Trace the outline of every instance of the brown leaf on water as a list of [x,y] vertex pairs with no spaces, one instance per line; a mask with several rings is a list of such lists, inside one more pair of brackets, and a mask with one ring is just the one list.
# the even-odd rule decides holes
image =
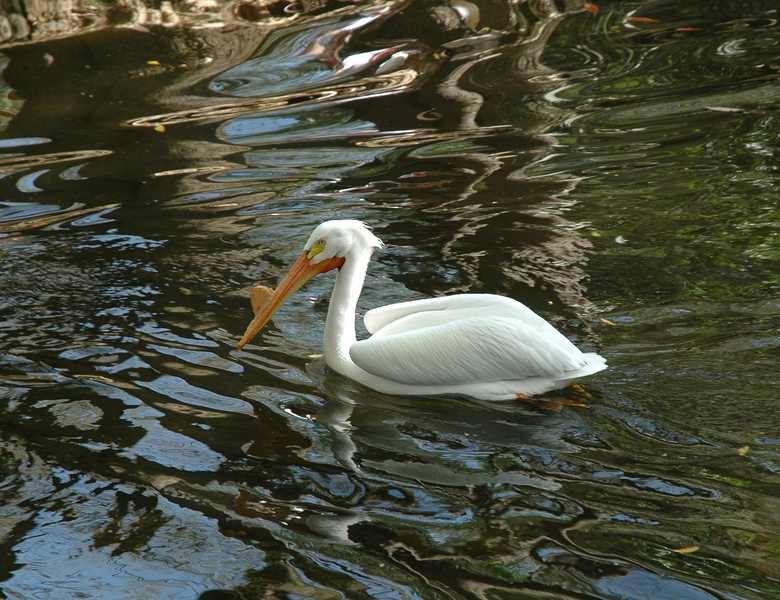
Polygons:
[[584,3],[583,8],[589,12],[590,12],[595,15],[598,13],[599,9],[600,8],[596,5],[591,3]]
[[737,450],[737,454],[741,456],[745,456],[749,452],[750,448],[747,444]]
[[613,326],[617,326],[616,323],[615,323],[610,320],[603,317],[600,317],[600,320],[604,323]]
[[660,21],[655,19],[644,17],[635,17],[631,16],[633,17],[628,17],[627,16],[626,21],[632,22],[649,23],[655,24],[660,23]]
[[699,546],[689,546],[691,547],[687,547],[678,549],[670,549],[674,552],[681,553],[693,553],[699,550]]
[[689,27],[680,27],[682,28],[677,28],[676,27],[675,32],[696,32],[703,31],[703,29],[701,28]]

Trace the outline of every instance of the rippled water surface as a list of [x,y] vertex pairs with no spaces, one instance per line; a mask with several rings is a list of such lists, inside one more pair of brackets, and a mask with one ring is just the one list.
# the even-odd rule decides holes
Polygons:
[[[416,1],[279,5],[265,19],[245,20],[249,5],[224,4],[221,20],[101,29],[66,38],[0,47],[0,492],[0,596],[11,598],[316,598],[647,599],[736,600],[780,597],[780,142],[780,29],[776,2],[615,2],[598,4],[454,0],[440,3]],[[381,396],[334,375],[322,363],[322,335],[332,277],[318,277],[294,297],[243,353],[234,348],[251,317],[248,292],[257,284],[276,286],[316,224],[330,218],[364,219],[387,244],[373,259],[358,310],[393,302],[467,291],[499,293],[521,300],[560,328],[577,346],[606,356],[611,368],[534,404]]]

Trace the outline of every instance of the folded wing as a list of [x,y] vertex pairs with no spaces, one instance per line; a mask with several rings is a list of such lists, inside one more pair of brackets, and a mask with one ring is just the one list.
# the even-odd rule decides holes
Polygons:
[[[358,342],[351,347],[350,354],[356,364],[369,373],[401,383],[416,385],[455,385],[467,383],[518,380],[536,376],[552,379],[565,379],[567,373],[585,367],[586,361],[582,353],[554,328],[520,303],[504,298],[494,302],[484,301],[482,295],[462,295],[383,307],[374,317],[367,315],[367,328],[383,324],[370,339]],[[432,306],[435,310],[421,310]]]
[[[376,334],[381,331],[398,333],[401,329],[408,330],[419,329],[436,324],[456,321],[468,316],[486,316],[514,318],[540,329],[548,329],[556,334],[560,335],[552,326],[523,304],[512,299],[491,294],[461,294],[457,295],[419,300],[393,304],[369,310],[364,317],[365,326],[370,333]],[[390,329],[386,329],[390,325],[394,326]]]

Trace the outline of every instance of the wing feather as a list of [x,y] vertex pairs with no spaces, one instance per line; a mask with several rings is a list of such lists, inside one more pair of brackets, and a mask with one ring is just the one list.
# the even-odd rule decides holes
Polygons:
[[403,318],[426,313],[425,320],[435,314],[440,322],[460,320],[463,314],[456,311],[469,311],[472,316],[490,316],[514,318],[538,327],[546,326],[554,330],[545,320],[521,303],[513,299],[492,294],[460,294],[456,295],[418,300],[388,305],[369,310],[364,317],[364,323],[368,331],[374,334],[389,325]]
[[[554,379],[565,377],[566,372],[581,368],[585,363],[582,353],[545,321],[524,307],[535,318],[531,324],[517,318],[489,316],[474,316],[452,320],[430,325],[431,320],[407,313],[406,320],[427,322],[430,326],[416,327],[404,326],[404,321],[398,317],[397,332],[389,332],[384,328],[371,338],[354,344],[350,350],[351,358],[359,367],[372,374],[401,383],[417,385],[453,385],[469,383],[523,379],[538,376]],[[538,326],[537,319],[544,325]]]

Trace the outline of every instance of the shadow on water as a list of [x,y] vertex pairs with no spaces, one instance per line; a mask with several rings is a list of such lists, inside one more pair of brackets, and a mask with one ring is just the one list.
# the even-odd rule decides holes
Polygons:
[[[0,462],[3,468],[0,556],[1,596],[19,598],[435,598],[764,599],[780,594],[778,356],[780,322],[777,165],[778,15],[772,3],[615,2],[605,5],[452,1],[343,4],[189,3],[112,17],[117,26],[0,47]],[[358,311],[387,303],[466,291],[494,292],[520,299],[552,322],[580,347],[606,355],[611,368],[557,395],[588,406],[481,402],[460,398],[382,397],[328,372],[320,356],[331,278],[312,280],[241,353],[234,348],[251,315],[248,292],[256,284],[275,286],[316,224],[330,217],[366,220],[387,245],[372,262]]]

